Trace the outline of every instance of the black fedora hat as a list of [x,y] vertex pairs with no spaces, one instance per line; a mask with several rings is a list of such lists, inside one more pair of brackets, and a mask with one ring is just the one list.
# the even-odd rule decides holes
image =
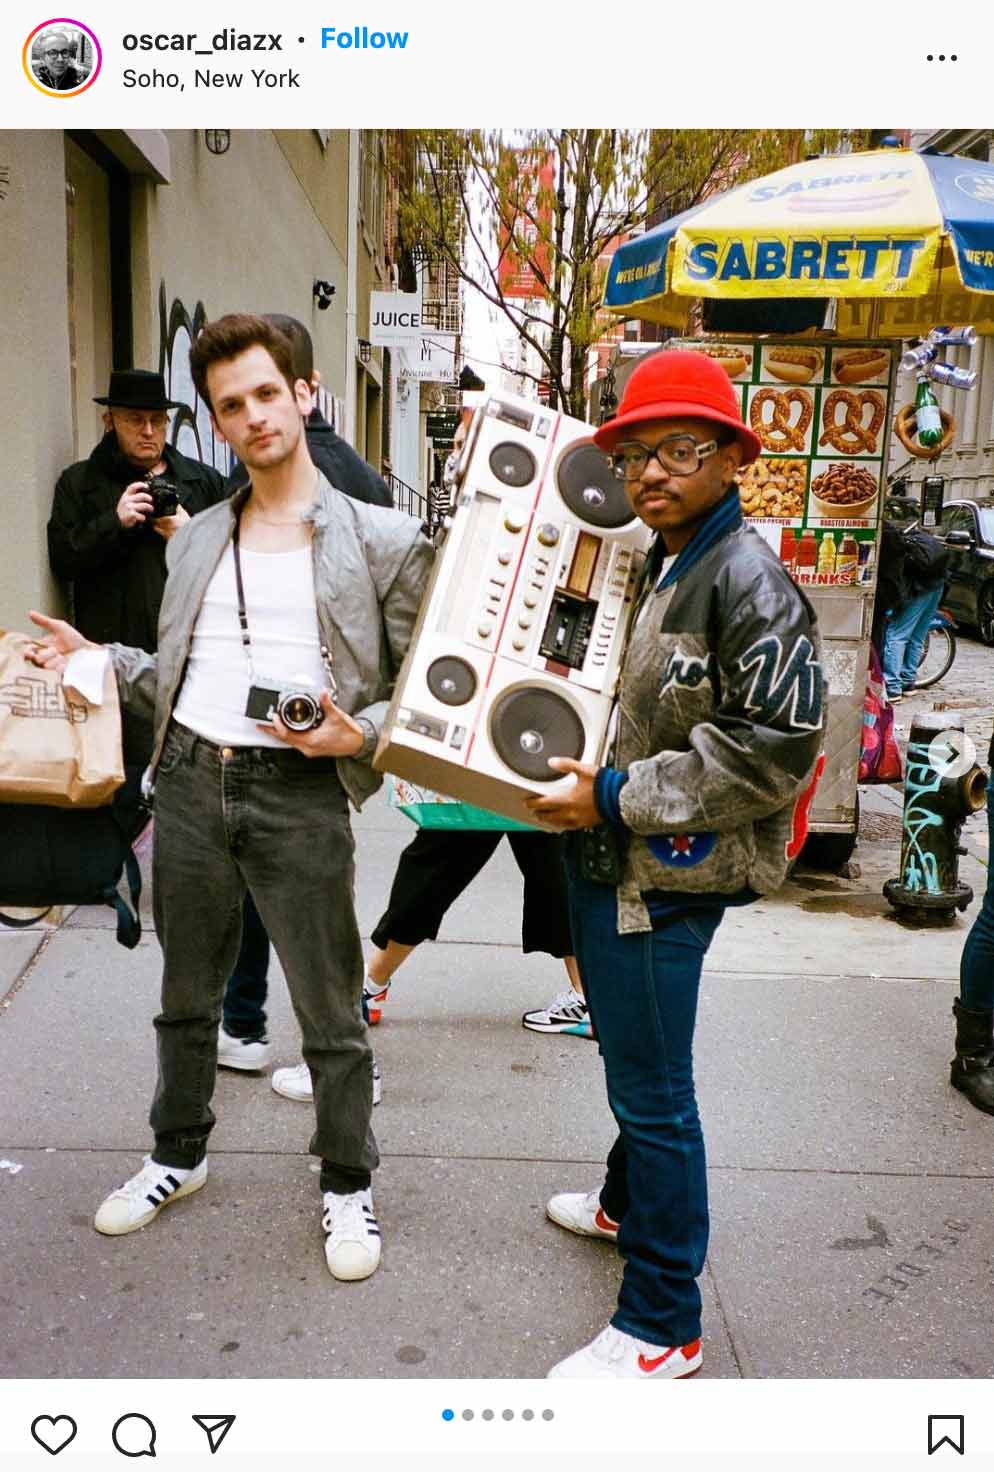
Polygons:
[[151,410],[164,410],[181,407],[181,404],[166,399],[164,378],[161,373],[136,369],[112,371],[108,395],[94,398],[94,403],[115,407]]

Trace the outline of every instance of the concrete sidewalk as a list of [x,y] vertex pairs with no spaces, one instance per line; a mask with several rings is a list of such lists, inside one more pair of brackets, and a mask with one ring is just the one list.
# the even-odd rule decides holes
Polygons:
[[[267,1079],[221,1071],[208,1187],[129,1238],[103,1239],[90,1225],[101,1197],[135,1170],[147,1148],[159,955],[150,926],[137,953],[116,946],[110,911],[79,910],[56,932],[0,936],[0,1219],[4,1244],[2,1367],[7,1376],[537,1376],[600,1329],[612,1312],[621,1265],[611,1244],[578,1239],[546,1222],[543,1204],[553,1191],[596,1186],[613,1133],[596,1045],[581,1039],[538,1036],[520,1028],[520,1012],[545,1003],[564,980],[558,962],[519,954],[520,878],[505,846],[449,917],[440,944],[424,947],[400,974],[374,1042],[383,1073],[385,1098],[373,1117],[384,1161],[374,1187],[385,1242],[382,1268],[366,1284],[335,1284],[324,1266],[318,1189],[307,1147],[311,1111],[273,1095]],[[910,931],[893,919],[880,886],[897,871],[900,812],[894,793],[867,790],[858,881],[800,874],[777,898],[728,915],[708,957],[697,1041],[699,1091],[709,1151],[714,1233],[704,1282],[707,1376],[992,1376],[990,1317],[994,1124],[947,1085],[959,954],[969,920],[942,931]],[[357,821],[360,925],[367,936],[385,901],[397,854],[413,830],[378,797]],[[296,1027],[278,973],[271,989],[271,1031],[280,1064],[297,1061]],[[981,893],[985,880],[981,820],[973,819],[963,875]]]

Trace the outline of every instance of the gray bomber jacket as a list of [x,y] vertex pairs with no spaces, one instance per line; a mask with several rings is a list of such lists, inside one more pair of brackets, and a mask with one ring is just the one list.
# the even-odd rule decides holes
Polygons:
[[[312,546],[318,622],[337,683],[336,702],[365,728],[364,746],[354,758],[339,758],[338,769],[346,793],[357,809],[379,788],[383,777],[372,769],[371,761],[394,682],[410,639],[431,566],[433,550],[415,518],[396,510],[359,503],[335,489],[319,474],[315,503],[306,520],[313,522]],[[154,723],[153,773],[159,759],[170,717],[181,687],[192,636],[205,591],[232,536],[235,510],[249,495],[246,487],[224,502],[200,514],[169,541],[167,551],[168,576],[160,614],[158,656],[117,644],[109,645],[122,705]]]
[[761,894],[781,886],[800,840],[823,739],[823,691],[819,638],[814,611],[772,550],[754,530],[745,526],[732,498],[715,514],[712,541],[695,555],[692,543],[659,585],[644,596],[631,629],[617,697],[618,715],[612,764],[615,771],[611,815],[628,830],[623,876],[618,889],[618,927],[621,932],[648,930],[651,921],[642,896],[646,891],[734,894],[747,887]]

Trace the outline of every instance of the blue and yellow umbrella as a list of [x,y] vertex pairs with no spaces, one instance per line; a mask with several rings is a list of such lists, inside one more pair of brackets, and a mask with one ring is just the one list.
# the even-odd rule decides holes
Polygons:
[[868,153],[805,160],[711,198],[620,247],[611,262],[604,304],[609,311],[686,330],[693,299],[835,298],[838,302],[835,332],[843,338],[907,337],[927,332],[936,323],[973,323],[981,333],[994,333],[994,166],[963,158],[888,149]]

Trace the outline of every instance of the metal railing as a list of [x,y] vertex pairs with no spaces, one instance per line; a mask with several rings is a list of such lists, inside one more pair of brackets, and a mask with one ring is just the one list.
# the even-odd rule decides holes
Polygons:
[[417,490],[392,473],[388,473],[385,477],[395,507],[421,520],[431,536],[438,530],[448,509],[448,497],[441,487],[430,486],[426,495]]

